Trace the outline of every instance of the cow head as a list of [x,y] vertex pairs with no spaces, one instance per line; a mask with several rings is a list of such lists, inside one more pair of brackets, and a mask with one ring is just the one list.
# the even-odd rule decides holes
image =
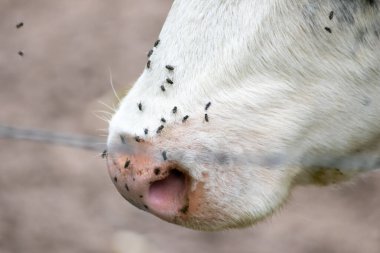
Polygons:
[[[330,32],[322,28],[317,31],[313,25],[320,25],[319,15],[330,12],[328,6],[313,9],[303,1],[287,4],[272,0],[263,2],[249,0],[227,1],[200,1],[176,0],[157,41],[149,53],[145,69],[133,87],[122,101],[110,124],[108,143],[108,166],[111,177],[120,193],[135,206],[170,222],[200,230],[216,230],[250,225],[269,215],[285,201],[292,186],[298,181],[324,181],[325,172],[310,173],[304,168],[315,167],[313,158],[320,158],[332,154],[337,156],[349,153],[353,147],[363,146],[369,138],[366,134],[369,127],[356,121],[355,125],[363,130],[359,133],[352,128],[340,132],[342,118],[348,121],[347,114],[362,107],[360,98],[375,101],[368,90],[359,93],[355,106],[348,104],[352,90],[343,85],[344,79],[335,78],[335,87],[326,81],[338,71],[332,67],[340,57],[330,58],[331,69],[318,61],[324,58],[318,54],[333,49],[326,49],[332,39]],[[335,179],[346,177],[339,169],[327,177]],[[331,100],[337,93],[342,94],[337,104]],[[340,139],[349,140],[356,144],[338,143]],[[360,121],[364,114],[354,119]],[[347,108],[341,109],[347,103]]]

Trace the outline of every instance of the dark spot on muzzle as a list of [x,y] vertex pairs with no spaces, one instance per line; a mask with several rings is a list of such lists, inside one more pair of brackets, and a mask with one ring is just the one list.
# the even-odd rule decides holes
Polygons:
[[155,167],[154,172],[155,175],[159,175],[161,171],[160,168],[156,168]]
[[127,160],[124,165],[124,168],[127,169],[128,168],[130,164],[130,160]]
[[179,211],[184,214],[186,214],[188,211],[189,207],[188,203],[187,205],[183,206]]

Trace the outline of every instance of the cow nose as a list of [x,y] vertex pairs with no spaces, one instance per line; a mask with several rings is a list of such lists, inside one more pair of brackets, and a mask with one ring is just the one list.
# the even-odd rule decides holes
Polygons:
[[170,221],[179,214],[183,214],[188,204],[188,200],[187,196],[190,183],[190,177],[178,167],[175,163],[166,160],[158,161],[149,154],[135,154],[131,155],[109,154],[107,160],[108,170],[112,180],[120,194],[133,205],[143,210],[150,212],[163,219]]

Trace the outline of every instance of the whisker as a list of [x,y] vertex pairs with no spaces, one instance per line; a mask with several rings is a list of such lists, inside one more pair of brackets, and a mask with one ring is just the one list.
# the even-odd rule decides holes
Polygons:
[[99,119],[104,121],[109,124],[111,119],[109,119],[100,115],[96,114],[96,112],[93,112],[93,115]]
[[101,129],[94,129],[98,132],[103,132],[101,133],[105,132],[108,133],[108,129],[107,128],[103,128]]
[[112,118],[113,114],[113,113],[103,110],[98,110],[93,112],[100,113],[111,116]]
[[116,98],[117,98],[119,102],[119,104],[121,100],[117,94],[117,93],[114,87],[113,82],[112,73],[110,68],[109,67],[110,82],[111,87]]
[[104,102],[100,100],[97,101],[97,102],[111,110],[111,111],[115,113],[116,112],[116,108],[114,107],[112,107]]

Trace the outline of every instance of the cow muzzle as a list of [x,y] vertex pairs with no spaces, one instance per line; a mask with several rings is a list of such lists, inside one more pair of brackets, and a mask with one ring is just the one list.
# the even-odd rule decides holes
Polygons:
[[141,209],[149,212],[161,218],[170,222],[175,222],[179,216],[185,215],[188,210],[191,179],[187,172],[182,169],[174,162],[165,160],[158,160],[148,153],[128,155],[122,154],[110,153],[107,157],[107,162],[108,170],[112,180],[120,194],[128,201],[135,206]]

